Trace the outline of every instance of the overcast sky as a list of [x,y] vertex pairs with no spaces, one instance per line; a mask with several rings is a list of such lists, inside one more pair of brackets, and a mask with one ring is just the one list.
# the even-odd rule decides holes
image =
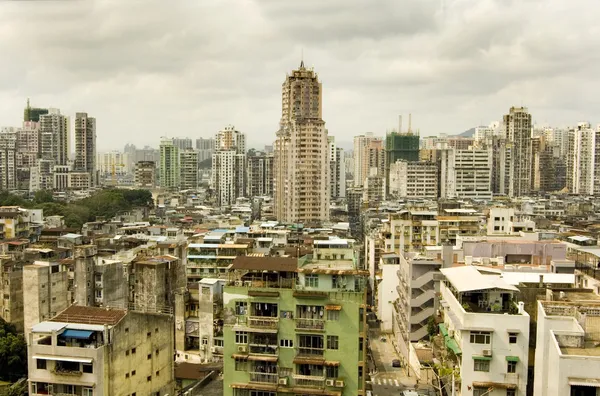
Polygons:
[[353,136],[370,131],[383,135],[387,129],[397,127],[399,114],[413,113],[413,129],[421,130],[421,135],[455,134],[477,125],[500,119],[511,105],[526,105],[537,124],[570,125],[582,120],[600,123],[600,63],[600,3],[596,0],[361,0],[188,0],[101,0],[69,0],[59,1],[0,1],[0,126],[19,125],[27,96],[36,107],[58,107],[72,117],[76,111],[84,111],[97,118],[98,149],[122,148],[125,143],[158,146],[160,136],[208,137],[229,123],[247,134],[250,148],[273,142],[281,113],[281,86],[287,72],[298,66],[303,51],[305,64],[316,69],[323,84],[323,116],[330,133],[340,141],[350,142]]

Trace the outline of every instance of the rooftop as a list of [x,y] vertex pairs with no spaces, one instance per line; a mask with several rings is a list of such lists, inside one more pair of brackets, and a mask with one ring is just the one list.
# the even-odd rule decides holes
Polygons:
[[440,270],[446,278],[459,293],[478,290],[497,289],[513,291],[519,291],[516,287],[511,285],[497,275],[484,275],[475,266],[462,266],[464,267],[443,268]]
[[71,323],[109,325],[115,325],[126,315],[127,311],[122,309],[106,308],[92,307],[84,306],[72,305],[54,317],[49,321],[56,322]]
[[273,257],[269,256],[261,257],[239,256],[234,259],[232,264],[230,265],[230,269],[235,270],[274,271],[297,272],[298,265],[298,261],[296,258],[286,257]]

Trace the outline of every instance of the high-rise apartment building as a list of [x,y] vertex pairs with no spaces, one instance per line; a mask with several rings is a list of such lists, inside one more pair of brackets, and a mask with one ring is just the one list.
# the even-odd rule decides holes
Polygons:
[[206,160],[211,159],[215,148],[215,142],[213,138],[200,138],[196,140],[196,149],[198,152],[198,161],[201,162]]
[[173,144],[177,147],[178,147],[180,152],[186,150],[193,149],[193,143],[191,138],[173,138]]
[[16,187],[16,145],[17,139],[16,128],[2,128],[0,131],[0,190],[13,191]]
[[147,188],[151,189],[155,187],[156,183],[156,163],[153,161],[138,161],[135,166],[135,185],[138,187]]
[[345,198],[346,184],[345,161],[344,150],[336,145],[334,136],[328,136],[328,142],[329,146],[328,151],[329,158],[330,194],[331,199]]
[[330,193],[327,132],[322,117],[322,86],[314,70],[305,68],[302,61],[300,67],[287,76],[282,86],[282,115],[274,150],[275,157],[274,200],[274,214],[279,221],[291,223],[318,223],[329,219],[329,209]]
[[180,152],[180,167],[181,171],[180,182],[180,188],[184,190],[196,190],[198,186],[198,152],[192,149],[187,149]]
[[593,130],[588,122],[580,122],[577,127],[569,129],[568,140],[567,171],[567,187],[572,194],[593,195],[595,191],[595,180],[599,177],[596,173],[598,165],[596,163],[596,151],[597,141],[600,140],[600,132]]
[[532,131],[532,118],[526,107],[511,107],[508,114],[503,116],[503,132],[508,142],[512,144],[511,163],[511,174],[508,195],[512,197],[517,197],[527,195],[531,188],[531,175],[532,153],[531,139]]
[[273,196],[273,172],[274,158],[273,153],[258,153],[254,152],[252,155],[248,153],[247,162],[247,197],[264,196]]
[[129,162],[129,154],[115,150],[108,152],[97,154],[97,166],[100,176],[107,178],[121,176],[130,173]]
[[49,109],[49,113],[40,116],[40,127],[42,143],[41,144],[41,158],[54,160],[55,165],[66,165],[69,158],[69,118],[61,114],[59,109]]
[[211,183],[216,196],[216,201],[218,206],[229,206],[235,203],[236,198],[244,196],[246,192],[246,136],[229,124],[215,135],[215,150],[212,156],[212,178]]
[[86,173],[90,175],[89,180],[89,184],[91,187],[96,185],[97,181],[96,156],[96,119],[92,117],[89,117],[87,113],[76,113],[75,122],[75,150],[74,171]]
[[16,164],[18,168],[29,168],[35,166],[41,152],[41,136],[38,122],[29,121],[27,122],[23,122],[23,127],[17,130],[17,162]]
[[164,189],[173,190],[179,188],[180,178],[179,148],[175,146],[172,139],[162,137],[160,145],[160,164],[159,168],[160,172],[160,187]]
[[366,179],[370,175],[369,158],[367,149],[370,145],[370,142],[379,138],[374,137],[373,133],[369,132],[364,135],[354,136],[354,148],[353,153],[354,159],[354,163],[353,186],[363,186]]
[[440,197],[448,199],[456,198],[463,199],[481,199],[490,200],[492,197],[491,182],[492,166],[493,162],[492,157],[492,151],[486,149],[478,150],[474,149],[468,150],[447,149],[441,151],[440,188]]

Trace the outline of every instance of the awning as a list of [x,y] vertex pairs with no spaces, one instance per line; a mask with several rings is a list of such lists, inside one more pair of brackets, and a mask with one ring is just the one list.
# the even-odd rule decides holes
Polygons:
[[445,324],[444,323],[440,323],[438,326],[441,333],[444,337],[448,336],[448,331]]
[[489,388],[500,389],[517,389],[517,385],[515,384],[506,383],[492,382],[478,382],[474,381],[472,384],[473,387]]
[[93,331],[83,330],[66,329],[61,335],[61,336],[66,337],[78,339],[89,339],[93,333]]
[[446,336],[445,339],[445,343],[447,348],[452,351],[455,355],[461,355],[462,352],[461,351],[455,339],[448,336]]
[[34,359],[45,360],[59,361],[74,362],[88,363],[92,363],[92,359],[86,358],[63,357],[59,356],[36,355],[35,355],[33,357]]
[[262,361],[273,362],[277,362],[278,358],[275,356],[267,356],[255,355],[251,355],[247,357],[248,360],[253,361]]
[[519,357],[515,356],[506,356],[506,361],[513,362],[519,362]]
[[322,365],[326,364],[324,358],[317,358],[301,357],[297,357],[293,359],[293,363],[296,364],[307,364]]
[[596,388],[600,387],[600,379],[596,378],[579,378],[569,377],[568,380],[568,384],[572,386],[577,386],[596,387]]
[[325,308],[327,310],[340,311],[342,309],[341,305],[326,305]]
[[338,361],[325,361],[324,364],[326,366],[336,366],[336,367],[340,365],[340,362]]
[[233,354],[232,357],[233,359],[242,360],[248,360],[248,355],[237,354]]
[[490,361],[492,360],[492,357],[488,356],[474,355],[472,356],[473,360],[477,360]]

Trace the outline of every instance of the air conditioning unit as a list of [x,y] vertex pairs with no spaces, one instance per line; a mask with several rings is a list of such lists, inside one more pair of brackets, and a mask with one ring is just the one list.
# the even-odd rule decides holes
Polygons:
[[344,381],[342,380],[336,380],[335,383],[335,387],[339,388],[343,388],[344,386]]
[[216,353],[217,351],[217,347],[213,347],[215,346],[211,347],[211,351],[212,353]]
[[202,352],[203,351],[206,349],[206,345],[202,344],[202,346],[201,344],[199,348]]
[[245,353],[247,352],[247,346],[245,345],[240,345],[242,346],[238,346],[238,352]]
[[335,382],[333,379],[326,379],[326,386],[328,386],[333,387]]
[[288,386],[286,385],[288,385],[288,378],[286,377],[282,378],[279,378],[278,383],[280,385]]
[[492,356],[492,350],[490,349],[485,349],[482,351],[483,355],[483,356],[490,357]]

